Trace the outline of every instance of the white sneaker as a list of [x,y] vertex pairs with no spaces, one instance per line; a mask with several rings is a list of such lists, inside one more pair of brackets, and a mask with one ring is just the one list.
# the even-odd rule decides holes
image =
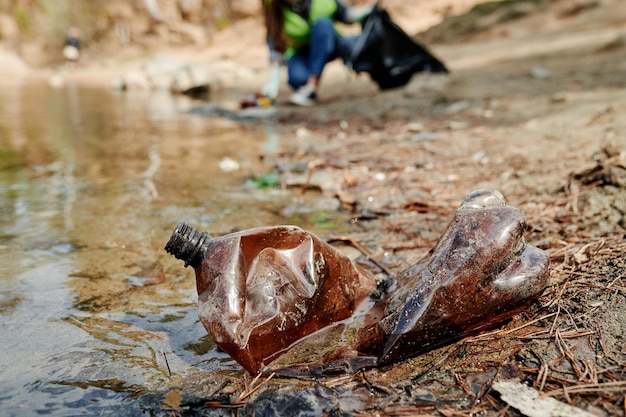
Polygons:
[[304,85],[291,95],[289,101],[292,104],[299,106],[312,106],[316,104],[316,88],[308,85]]

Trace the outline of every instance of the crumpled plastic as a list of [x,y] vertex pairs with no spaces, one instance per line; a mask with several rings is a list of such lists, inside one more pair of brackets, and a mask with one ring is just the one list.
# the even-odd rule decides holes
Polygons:
[[524,308],[544,290],[548,281],[549,259],[543,251],[525,243],[526,220],[520,210],[507,205],[501,194],[494,190],[479,190],[466,197],[437,245],[420,261],[383,286],[333,247],[315,236],[295,226],[280,226],[256,228],[211,239],[183,224],[178,226],[165,249],[195,268],[200,319],[215,342],[251,373],[271,370],[287,376],[323,376],[389,364],[418,354],[466,336],[497,327]]

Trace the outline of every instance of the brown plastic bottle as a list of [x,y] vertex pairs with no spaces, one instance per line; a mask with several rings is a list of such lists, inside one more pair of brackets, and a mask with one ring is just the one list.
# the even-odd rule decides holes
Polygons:
[[211,239],[182,222],[177,226],[165,248],[167,252],[194,268],[199,299],[199,318],[217,345],[230,355],[249,372],[257,373],[267,364],[278,357],[300,340],[322,329],[347,319],[369,305],[366,301],[376,288],[376,282],[337,250],[317,237],[294,226],[281,226],[256,228]]
[[526,219],[518,209],[507,205],[502,195],[494,190],[478,190],[468,195],[461,204],[448,228],[438,243],[424,259],[399,275],[396,288],[392,288],[386,306],[385,317],[380,323],[385,337],[384,346],[379,359],[379,366],[410,357],[466,336],[494,328],[509,319],[541,293],[547,286],[549,274],[549,259],[545,252],[526,243],[523,235],[527,226]]
[[468,194],[438,243],[421,261],[398,275],[384,295],[375,300],[369,296],[376,291],[376,282],[337,250],[313,235],[293,226],[262,227],[211,239],[182,223],[178,225],[166,247],[167,251],[195,269],[198,294],[200,319],[216,343],[251,373],[256,373],[275,360],[270,369],[286,376],[323,376],[388,364],[411,357],[463,337],[496,327],[517,313],[545,289],[549,275],[549,259],[545,252],[524,242],[526,219],[518,209],[507,205],[501,194],[494,190],[481,190]]

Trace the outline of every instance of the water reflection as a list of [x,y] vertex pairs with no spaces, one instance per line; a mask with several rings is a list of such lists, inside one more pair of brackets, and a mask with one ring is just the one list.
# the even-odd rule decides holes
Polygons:
[[[54,91],[43,85],[27,85],[1,89],[0,115],[0,412],[3,416],[89,414],[120,414],[120,407],[145,392],[164,390],[174,378],[197,369],[230,370],[234,364],[222,353],[216,351],[197,319],[195,283],[162,249],[175,224],[183,219],[212,233],[281,222],[279,211],[292,198],[286,191],[246,188],[244,179],[251,173],[269,169],[258,158],[260,152],[275,153],[281,138],[272,128],[196,116],[184,112],[191,103],[168,94],[114,94],[105,90],[71,87]],[[219,162],[224,156],[248,162],[247,169],[225,174],[218,169]]]

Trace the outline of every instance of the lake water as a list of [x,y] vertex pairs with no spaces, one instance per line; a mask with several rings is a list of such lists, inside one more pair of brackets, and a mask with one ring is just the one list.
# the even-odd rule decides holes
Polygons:
[[[281,208],[300,204],[298,196],[282,190],[256,188],[247,178],[272,171],[271,158],[284,138],[272,121],[245,123],[194,115],[187,111],[193,103],[166,93],[118,93],[69,85],[59,89],[33,84],[2,87],[0,93],[0,413],[3,417],[38,415],[132,415],[130,404],[145,393],[166,391],[172,380],[196,369],[220,372],[242,372],[234,362],[215,349],[197,318],[195,285],[192,272],[162,250],[177,222],[182,221],[217,235],[235,229],[294,221],[281,215]],[[226,156],[240,163],[241,169],[227,173],[218,166]]]

